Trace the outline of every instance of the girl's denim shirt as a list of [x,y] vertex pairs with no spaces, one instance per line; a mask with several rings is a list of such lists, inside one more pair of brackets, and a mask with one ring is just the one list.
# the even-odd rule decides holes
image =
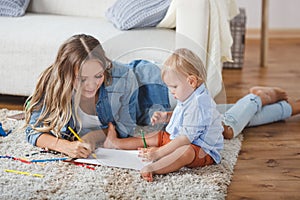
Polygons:
[[[99,89],[99,96],[98,101],[96,104],[96,109],[99,120],[102,124],[100,128],[103,129],[108,127],[108,123],[112,122],[115,126],[119,136],[123,138],[133,135],[136,125],[146,125],[150,123],[150,118],[153,112],[157,110],[169,110],[170,107],[167,88],[163,83],[160,76],[160,71],[156,64],[142,60],[137,60],[128,64],[124,64],[116,62],[113,63],[112,74],[112,84],[108,86],[102,85]],[[34,131],[30,125],[35,124],[36,120],[40,116],[41,110],[32,113],[30,121],[25,131],[27,141],[33,145],[36,145],[37,138],[43,133]],[[72,119],[61,129],[62,138],[70,140],[73,136],[67,128],[69,126],[76,130],[74,124],[74,120]]]

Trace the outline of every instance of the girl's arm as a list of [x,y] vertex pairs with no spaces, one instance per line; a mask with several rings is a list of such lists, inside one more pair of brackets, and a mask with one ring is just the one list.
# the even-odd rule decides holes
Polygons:
[[36,111],[32,112],[29,122],[25,131],[27,141],[33,145],[38,147],[45,148],[63,153],[73,158],[84,158],[88,157],[91,153],[91,146],[85,142],[73,141],[72,142],[61,138],[58,138],[51,134],[50,133],[34,132],[32,127],[30,125],[35,124],[39,116],[41,111],[39,110],[40,111]]
[[58,138],[50,134],[44,133],[38,137],[38,138],[36,142],[36,146],[43,148],[45,148],[63,153],[73,158],[87,158],[92,152],[91,147],[88,143],[76,141],[69,141],[64,139]]
[[[143,147],[144,144],[142,138],[140,137],[134,137],[122,138],[118,138],[117,133],[113,124],[111,123],[110,122],[108,126],[107,137],[104,143],[104,148],[122,149],[125,150],[135,150],[139,148]],[[146,139],[147,145],[152,147],[153,146],[157,146],[158,141],[157,132],[153,132],[148,134],[147,133]]]
[[82,137],[81,138],[83,141],[89,144],[90,144],[92,151],[93,151],[97,148],[101,146],[105,140],[107,136],[107,133],[108,129],[101,129],[97,130],[91,131],[86,134]]
[[136,126],[136,104],[138,96],[137,92],[139,87],[134,73],[126,68],[122,67],[114,66],[113,71],[113,76],[116,76],[114,81],[112,85],[106,87],[109,96],[110,104],[112,112],[116,125],[116,129],[118,134],[121,138],[125,138],[133,134]]

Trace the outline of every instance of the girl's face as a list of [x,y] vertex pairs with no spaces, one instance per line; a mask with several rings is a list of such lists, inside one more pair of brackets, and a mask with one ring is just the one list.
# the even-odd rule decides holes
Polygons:
[[171,93],[174,97],[174,98],[179,100],[179,101],[183,102],[193,93],[194,89],[188,81],[188,78],[183,75],[172,70],[167,70],[169,71],[166,71],[163,78],[165,83],[168,87]]
[[98,90],[104,81],[104,69],[100,62],[96,60],[88,60],[82,65],[82,69],[81,74],[80,76],[77,71],[76,75],[75,88],[78,88],[79,84],[81,87],[81,95],[87,98],[91,98],[95,96]]

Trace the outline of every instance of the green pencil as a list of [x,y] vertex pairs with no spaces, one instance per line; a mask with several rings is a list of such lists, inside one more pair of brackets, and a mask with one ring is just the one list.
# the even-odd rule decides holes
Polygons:
[[143,140],[144,148],[147,148],[147,144],[145,138],[144,132],[145,131],[141,130],[142,140]]

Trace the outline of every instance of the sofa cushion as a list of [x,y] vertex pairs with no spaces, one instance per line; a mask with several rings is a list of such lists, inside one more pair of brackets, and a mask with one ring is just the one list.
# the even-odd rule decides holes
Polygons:
[[28,12],[48,14],[62,15],[69,16],[93,17],[101,18],[105,18],[105,12],[108,8],[114,4],[116,0],[84,0],[86,1],[80,0],[31,0],[31,1],[28,8]]
[[106,13],[106,17],[119,29],[126,30],[134,28],[149,27],[156,26],[164,17],[166,13],[171,2],[171,0],[138,0],[140,1],[134,0],[117,0],[112,7],[109,8]]
[[27,8],[29,4],[30,0],[0,0],[0,16],[10,16],[15,17],[22,16],[24,15]]

